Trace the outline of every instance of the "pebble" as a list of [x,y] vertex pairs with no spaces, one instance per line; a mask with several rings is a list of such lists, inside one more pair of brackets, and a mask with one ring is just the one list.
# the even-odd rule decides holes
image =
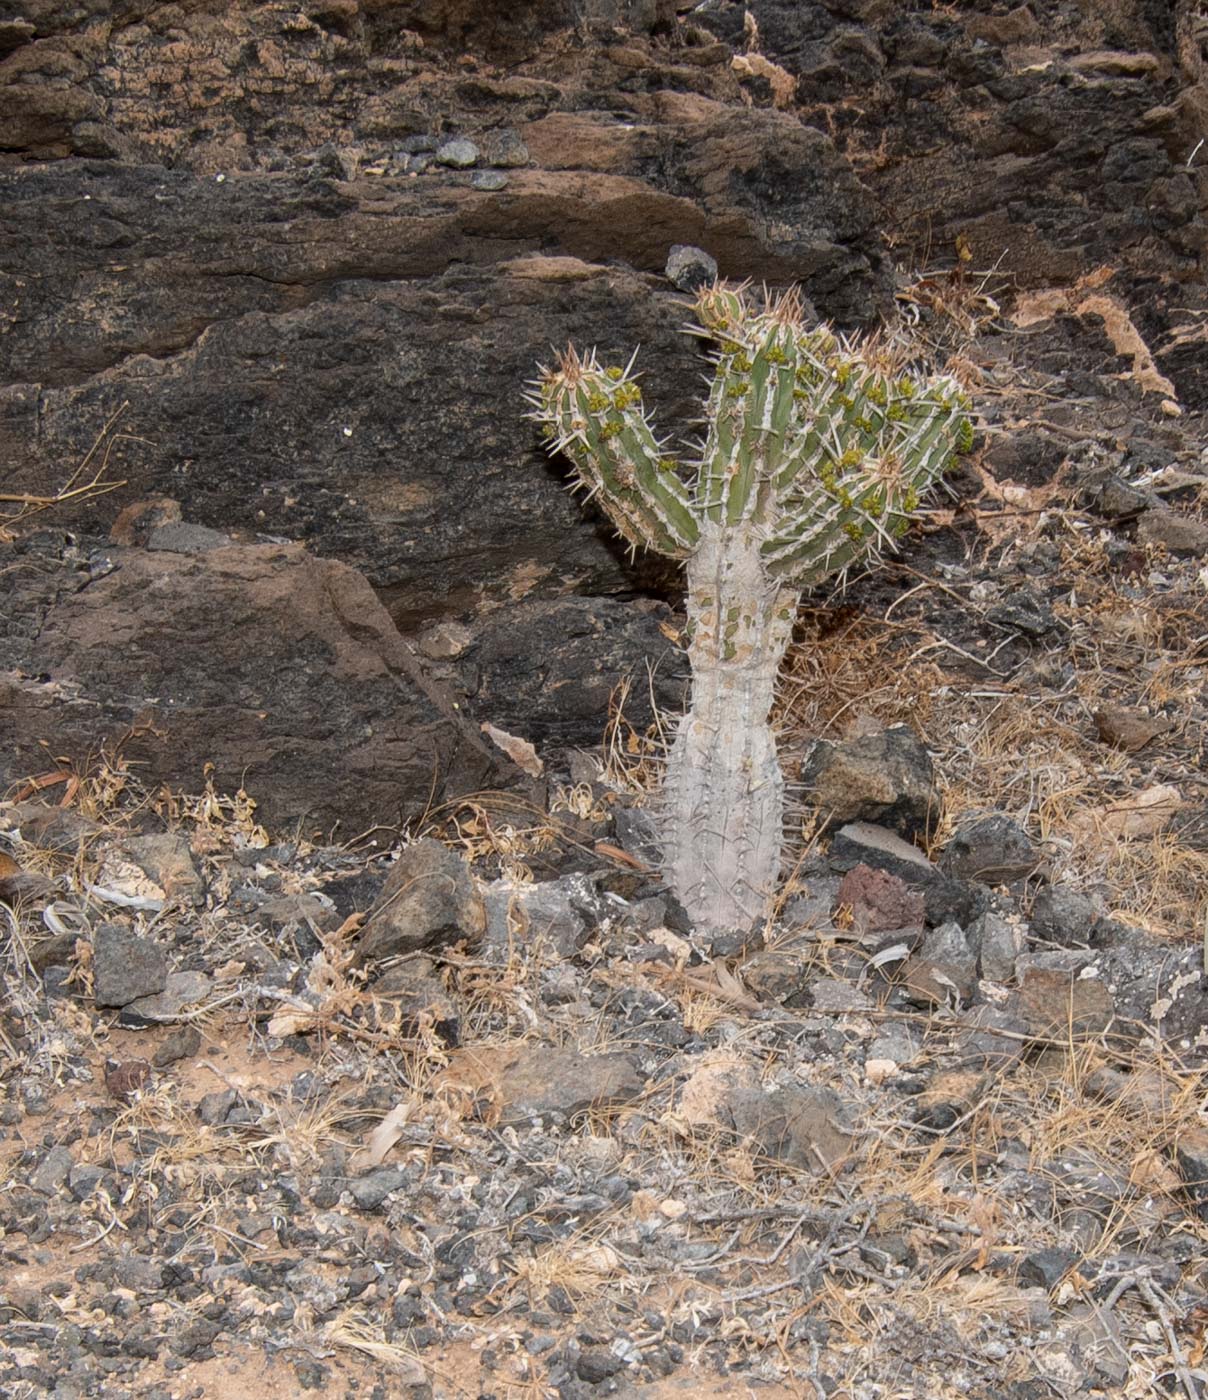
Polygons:
[[441,144],[435,151],[435,160],[438,164],[459,169],[472,167],[478,162],[480,155],[479,149],[476,144],[466,138],[455,138]]
[[398,1167],[384,1167],[372,1171],[347,1183],[347,1188],[359,1208],[366,1211],[378,1209],[390,1194],[404,1185],[407,1179],[406,1170]]
[[54,1146],[47,1152],[29,1177],[29,1185],[33,1190],[45,1195],[53,1195],[66,1182],[75,1163],[70,1150],[63,1146]]
[[694,293],[704,286],[711,285],[718,277],[718,263],[712,256],[697,246],[677,244],[671,247],[665,266],[665,276],[678,290],[688,293]]
[[508,127],[493,133],[484,143],[487,155],[492,165],[504,168],[518,168],[528,166],[532,158],[528,147],[515,131]]
[[200,1032],[195,1026],[185,1025],[172,1031],[154,1053],[152,1060],[153,1065],[160,1068],[196,1054],[201,1047],[202,1039]]
[[117,924],[102,923],[98,926],[93,937],[94,998],[98,1006],[121,1008],[141,997],[160,993],[164,988],[169,973],[165,951],[149,939],[134,935]]
[[508,177],[500,171],[494,170],[477,171],[470,180],[471,187],[477,190],[491,192],[502,190],[508,185],[509,181]]

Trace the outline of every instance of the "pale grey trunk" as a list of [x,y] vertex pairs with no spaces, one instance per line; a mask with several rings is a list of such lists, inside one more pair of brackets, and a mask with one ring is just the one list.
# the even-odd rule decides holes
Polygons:
[[682,719],[669,756],[664,795],[664,874],[697,927],[715,929],[750,925],[765,914],[779,875],[783,837],[784,784],[769,718],[778,672],[791,635],[798,592],[769,579],[759,551],[760,533],[749,523],[732,527],[706,523],[697,549],[687,564],[692,687],[690,712]]

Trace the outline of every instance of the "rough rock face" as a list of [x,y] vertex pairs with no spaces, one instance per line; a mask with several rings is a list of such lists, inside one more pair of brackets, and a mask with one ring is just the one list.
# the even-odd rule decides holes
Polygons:
[[456,792],[514,778],[459,710],[451,692],[429,679],[360,574],[337,561],[312,559],[300,545],[229,545],[195,553],[112,549],[77,573],[65,559],[53,573],[43,559],[23,561],[39,577],[23,582],[38,598],[36,625],[28,636],[6,635],[4,649],[21,669],[0,673],[0,741],[13,777],[45,771],[47,758],[37,739],[53,734],[60,752],[89,754],[102,739],[118,746],[142,781],[199,790],[208,761],[220,791],[244,787],[261,802],[261,815],[274,827],[300,823],[308,834],[338,825],[345,835],[418,813],[431,793]]
[[1159,5],[1136,0],[1090,5],[1038,0],[1012,7],[980,0],[955,8],[786,0],[719,0],[693,17],[725,41],[739,47],[754,22],[762,50],[782,71],[769,79],[759,64],[742,81],[756,100],[778,100],[800,117],[827,130],[877,197],[899,257],[943,260],[963,246],[974,269],[994,268],[1016,287],[1060,287],[1105,267],[1111,291],[1133,306],[1161,370],[1174,381],[1183,400],[1205,400],[1200,291],[1185,299],[1182,284],[1197,282],[1206,245],[1204,177],[1189,159],[1208,123],[1208,88],[1200,7],[1188,0]]
[[[682,331],[683,303],[662,273],[673,244],[701,247],[727,276],[800,282],[823,316],[848,324],[872,323],[893,304],[892,263],[955,262],[958,248],[1043,298],[1028,328],[1036,345],[1065,323],[1102,326],[1112,298],[1131,313],[1186,406],[1208,401],[1202,338],[1203,176],[1193,154],[1208,108],[1195,6],[1034,0],[1009,12],[988,0],[934,13],[864,0],[723,0],[690,10],[669,0],[547,0],[524,6],[449,0],[279,0],[250,4],[30,0],[0,26],[0,473],[10,493],[51,494],[86,457],[121,488],[58,505],[53,526],[72,531],[86,577],[120,510],[154,495],[178,501],[183,520],[265,548],[283,539],[362,571],[405,638],[453,625],[467,634],[424,673],[463,693],[470,723],[450,726],[424,711],[450,782],[481,777],[462,740],[484,718],[536,740],[594,742],[609,681],[668,652],[655,617],[623,612],[635,593],[667,594],[674,581],[655,560],[630,560],[540,453],[518,392],[537,359],[570,338],[620,358],[636,346],[671,430],[693,417],[700,359]],[[181,563],[180,618],[142,616],[138,654],[115,654],[107,671],[54,641],[104,580],[58,606],[38,658],[16,649],[0,665],[28,671],[7,724],[18,775],[40,739],[81,759],[142,704],[144,663],[164,694],[188,698],[189,592],[212,566]],[[271,693],[282,732],[347,772],[367,818],[392,820],[420,780],[417,756],[376,750],[387,708],[381,696],[321,721],[313,685],[288,687],[286,666]],[[195,772],[209,758],[254,780],[271,810],[350,814],[327,771],[267,759],[248,731],[202,727],[189,752],[179,726],[174,762]],[[62,569],[52,543],[46,571],[21,564],[5,627],[14,640],[38,635],[47,585]],[[568,608],[568,655],[599,654],[590,684],[528,659],[519,644],[545,647]],[[72,704],[35,705],[28,684],[76,687]],[[374,622],[372,650],[398,648]],[[436,149],[457,137],[456,161]]]

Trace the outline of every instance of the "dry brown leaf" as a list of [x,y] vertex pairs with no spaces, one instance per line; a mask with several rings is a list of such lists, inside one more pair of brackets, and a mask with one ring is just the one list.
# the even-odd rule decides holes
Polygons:
[[640,871],[649,871],[651,867],[637,858],[611,843],[601,841],[594,844],[594,849],[597,854],[607,857]]
[[371,1132],[364,1147],[354,1154],[353,1162],[358,1169],[379,1166],[401,1137],[413,1110],[412,1102],[404,1101],[391,1110],[386,1116]]
[[317,1011],[305,1012],[295,1010],[289,1010],[276,1013],[268,1022],[267,1032],[270,1037],[284,1038],[313,1029],[318,1019]]
[[1182,806],[1182,797],[1175,787],[1165,784],[1154,785],[1131,797],[1105,806],[1074,813],[1069,824],[1077,830],[1088,834],[1097,831],[1125,839],[1155,835],[1175,816]]
[[483,722],[479,728],[524,772],[533,778],[540,777],[544,770],[544,766],[533,745],[526,740],[510,734],[487,722]]

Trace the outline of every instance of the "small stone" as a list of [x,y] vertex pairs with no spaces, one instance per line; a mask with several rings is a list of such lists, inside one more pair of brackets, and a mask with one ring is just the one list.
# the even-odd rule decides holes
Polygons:
[[952,1047],[962,1069],[1002,1072],[1022,1060],[1028,1037],[1026,1024],[1008,1011],[998,1007],[983,1004],[970,1009],[964,1018],[962,1027],[955,1038]]
[[347,1187],[359,1209],[368,1211],[378,1209],[390,1194],[404,1186],[408,1177],[404,1168],[384,1167],[369,1172],[348,1182]]
[[1157,507],[1145,511],[1138,519],[1137,538],[1142,545],[1160,546],[1172,553],[1200,556],[1208,554],[1208,524],[1194,516],[1181,514],[1167,507]]
[[407,155],[434,152],[440,143],[436,137],[425,133],[417,133],[406,136],[400,141],[397,149],[400,154]]
[[925,912],[925,902],[921,892],[909,887],[903,879],[888,872],[861,863],[852,868],[843,878],[836,893],[836,907],[850,910],[853,926],[863,935],[913,928],[922,929]]
[[480,156],[479,149],[475,143],[465,138],[455,138],[445,142],[436,148],[434,159],[437,163],[448,167],[461,169],[475,166]]
[[1192,1128],[1178,1134],[1175,1149],[1176,1162],[1188,1196],[1200,1218],[1208,1222],[1208,1129]]
[[530,947],[540,942],[562,958],[571,958],[618,908],[602,896],[592,875],[576,872],[552,881],[515,885],[501,881],[489,885],[483,895],[486,913],[485,953],[502,961],[515,941]]
[[964,1004],[971,1000],[976,988],[976,960],[962,928],[954,922],[949,921],[928,932],[919,951],[911,956],[903,970],[903,981],[911,1000],[924,1005],[944,1005],[955,999]]
[[875,1003],[867,994],[851,983],[839,978],[817,978],[809,983],[810,1005],[820,1012],[858,1015],[875,1009]]
[[491,165],[502,168],[521,168],[529,165],[532,158],[528,147],[516,132],[509,128],[502,128],[487,135],[482,141],[484,153]]
[[476,171],[470,181],[471,187],[479,191],[494,192],[504,189],[509,184],[509,177],[501,171],[493,170]]
[[576,1364],[576,1373],[580,1379],[591,1384],[600,1384],[625,1369],[626,1362],[608,1347],[602,1346],[590,1346],[583,1349]]
[[68,1187],[75,1200],[82,1202],[92,1195],[106,1174],[104,1169],[96,1164],[81,1163],[73,1166],[68,1175]]
[[615,809],[613,826],[616,842],[627,854],[641,861],[651,869],[658,869],[662,859],[662,852],[657,825],[654,817],[648,810],[623,806]]
[[1087,944],[1098,921],[1098,915],[1093,902],[1089,897],[1066,886],[1049,886],[1039,892],[1033,902],[1030,917],[1033,933],[1038,938],[1062,947]]
[[106,1088],[112,1097],[119,1102],[130,1103],[136,1094],[146,1086],[152,1077],[152,1065],[145,1059],[119,1061],[111,1061],[106,1064],[105,1073]]
[[1008,883],[1031,874],[1039,864],[1039,857],[1027,834],[1015,821],[1001,813],[988,813],[966,818],[959,823],[953,836],[944,849],[939,862],[941,869],[959,878],[975,880],[992,885]]
[[56,1146],[51,1148],[43,1157],[28,1179],[29,1188],[39,1193],[47,1196],[55,1194],[61,1186],[67,1182],[71,1171],[75,1164],[70,1150],[64,1146]]
[[782,950],[765,951],[755,953],[743,962],[740,969],[742,982],[748,991],[758,999],[765,1002],[782,1003],[800,989],[802,976],[801,957]]
[[871,1041],[868,1047],[867,1060],[891,1061],[898,1067],[910,1065],[918,1057],[920,1050],[918,1040],[907,1025],[890,1025]]
[[1069,1342],[1088,1374],[1089,1383],[1093,1385],[1097,1382],[1106,1388],[1106,1393],[1120,1394],[1132,1371],[1127,1343],[1117,1319],[1111,1312],[1088,1303],[1076,1303],[1069,1309],[1068,1320],[1059,1330],[1059,1339]]
[[665,267],[665,276],[679,290],[686,293],[694,293],[717,280],[718,265],[715,259],[703,250],[695,246],[676,244],[670,250]]
[[209,994],[213,984],[210,977],[199,971],[179,971],[168,974],[163,990],[155,995],[137,998],[123,1008],[119,1020],[120,1024],[137,1028],[172,1020],[187,1009],[198,1006]]
[[153,1062],[155,1067],[163,1067],[194,1055],[200,1050],[202,1042],[201,1032],[194,1026],[186,1025],[177,1028],[168,1035],[154,1053]]
[[827,1089],[786,1087],[767,1093],[760,1088],[740,1086],[733,1091],[728,1102],[729,1115],[736,1133],[751,1140],[761,1154],[780,1163],[813,1171],[836,1171],[851,1151],[855,1137],[841,1101],[833,1091]]
[[1021,1287],[1041,1287],[1050,1293],[1080,1257],[1076,1251],[1058,1247],[1049,1247],[1030,1252],[1020,1261],[1017,1272],[1017,1281]]
[[1046,602],[1027,589],[1019,589],[1009,599],[990,608],[987,613],[988,620],[1025,636],[1039,638],[1052,631],[1057,624],[1052,611]]
[[938,811],[932,761],[924,745],[907,726],[901,725],[838,742],[816,740],[801,767],[800,780],[830,825],[861,821],[877,823],[909,838],[928,831]]
[[217,1126],[226,1122],[231,1111],[236,1105],[238,1098],[237,1092],[231,1089],[208,1093],[197,1104],[197,1115],[201,1123],[207,1126]]
[[1091,499],[1092,506],[1099,514],[1112,521],[1119,522],[1134,518],[1154,504],[1155,499],[1152,494],[1141,490],[1117,476],[1111,476],[1100,486]]
[[1064,1039],[1071,1034],[1094,1034],[1106,1029],[1114,1012],[1113,998],[1107,986],[1098,976],[1090,972],[1089,961],[1076,953],[1027,954],[1018,961],[1019,990],[1012,1000],[1012,1007],[1026,1024],[1030,1033],[1042,1038],[1055,1037]]
[[1018,918],[1012,919],[992,910],[988,910],[974,921],[968,932],[969,943],[977,957],[981,977],[995,983],[1006,984],[1014,979],[1016,962],[1027,946],[1024,926]]
[[450,945],[463,940],[477,944],[486,929],[486,908],[468,868],[461,856],[434,840],[426,838],[402,849],[364,926],[357,955],[359,963]]
[[93,939],[94,998],[99,1007],[123,1007],[140,997],[157,994],[164,989],[168,974],[167,958],[164,950],[150,940],[133,934],[118,925],[104,923],[97,926]]
[[918,889],[924,897],[926,917],[935,924],[951,918],[966,926],[988,907],[989,894],[983,887],[954,879],[938,869],[919,849],[884,827],[868,822],[853,822],[841,828],[833,838],[828,857],[833,869],[849,870],[862,863],[895,875],[911,888]]
[[1127,752],[1136,752],[1143,748],[1153,739],[1171,729],[1170,721],[1163,717],[1152,717],[1140,711],[1123,706],[1108,705],[1094,711],[1093,718],[1099,738],[1105,743]]
[[164,1287],[163,1265],[147,1257],[138,1255],[120,1255],[114,1264],[114,1276],[116,1284],[120,1287],[141,1295],[159,1292]]
[[191,1357],[197,1359],[207,1359],[213,1355],[212,1344],[222,1331],[222,1324],[202,1318],[196,1318],[186,1324],[173,1334],[170,1344],[172,1351],[180,1357]]

